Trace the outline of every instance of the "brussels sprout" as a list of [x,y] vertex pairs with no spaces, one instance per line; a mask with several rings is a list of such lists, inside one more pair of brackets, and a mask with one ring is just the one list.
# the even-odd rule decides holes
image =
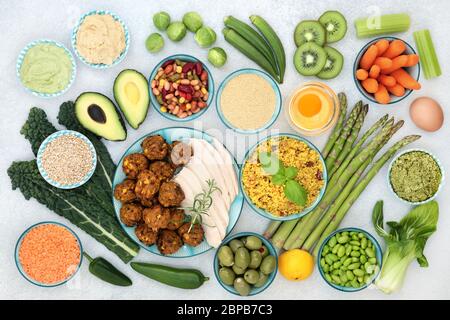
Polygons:
[[216,39],[216,34],[214,30],[212,28],[208,27],[200,27],[202,28],[198,29],[195,35],[195,40],[198,44],[200,47],[205,48],[209,47],[215,43]]
[[170,23],[170,17],[168,13],[163,11],[162,11],[155,14],[154,14],[153,18],[153,22],[156,28],[160,30],[161,31],[165,31],[168,27]]
[[211,48],[208,53],[208,61],[214,66],[219,68],[223,66],[226,62],[227,58],[227,54],[226,53],[222,48],[218,47],[213,47],[215,48]]
[[196,12],[189,12],[184,15],[182,20],[188,30],[195,33],[198,29],[202,27],[203,23],[202,17]]
[[163,48],[164,44],[164,40],[162,36],[158,33],[151,33],[147,38],[145,43],[146,47],[149,52],[154,53],[158,52]]
[[172,22],[167,29],[167,36],[168,36],[170,40],[177,42],[182,40],[186,34],[186,29],[185,25],[181,22],[177,21],[178,22]]

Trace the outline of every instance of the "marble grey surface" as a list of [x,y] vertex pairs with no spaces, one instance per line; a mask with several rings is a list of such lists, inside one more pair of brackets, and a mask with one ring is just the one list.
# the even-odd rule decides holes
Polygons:
[[[408,110],[410,102],[418,96],[432,96],[441,103],[446,114],[450,102],[448,90],[450,68],[446,58],[450,50],[447,30],[450,2],[442,0],[430,1],[381,0],[373,1],[326,1],[300,0],[272,1],[268,0],[246,1],[229,0],[225,1],[124,1],[88,1],[0,0],[1,19],[0,24],[1,41],[0,66],[2,77],[0,84],[0,200],[1,217],[0,222],[0,298],[7,299],[194,299],[237,299],[221,288],[214,278],[212,263],[214,251],[189,259],[172,259],[155,256],[142,250],[136,260],[186,267],[198,268],[212,279],[198,290],[186,291],[165,286],[142,277],[120,262],[118,258],[82,231],[75,227],[86,249],[94,256],[100,255],[107,258],[131,277],[135,285],[128,288],[113,287],[91,276],[85,263],[75,279],[60,287],[45,289],[31,285],[20,276],[14,263],[13,254],[16,241],[21,232],[32,224],[45,220],[66,221],[33,200],[25,201],[21,193],[12,191],[5,171],[13,160],[32,159],[29,143],[18,133],[31,106],[39,106],[47,112],[51,121],[55,123],[59,105],[64,101],[75,98],[83,91],[97,91],[112,97],[112,84],[117,73],[124,68],[134,68],[148,75],[159,60],[174,53],[188,53],[206,61],[207,51],[198,47],[189,33],[181,43],[172,43],[167,38],[164,50],[154,55],[149,54],[144,47],[145,37],[156,29],[152,26],[152,14],[160,10],[167,10],[174,20],[180,20],[184,12],[195,10],[201,13],[206,24],[214,28],[218,34],[217,45],[224,47],[230,58],[223,69],[212,69],[216,86],[232,71],[240,68],[257,66],[225,42],[221,34],[223,16],[231,14],[246,21],[249,14],[260,14],[268,20],[282,38],[287,54],[287,67],[285,83],[280,87],[285,104],[295,87],[309,80],[296,73],[291,62],[294,49],[292,34],[296,23],[303,19],[316,19],[325,10],[336,9],[344,13],[349,23],[348,33],[344,40],[335,45],[345,56],[344,70],[338,78],[327,82],[336,92],[344,90],[352,104],[361,97],[354,84],[351,72],[354,58],[359,50],[368,41],[355,38],[354,19],[378,11],[382,13],[403,12],[410,14],[412,21],[411,30],[399,36],[413,45],[412,31],[424,28],[431,30],[444,75],[434,80],[422,80],[423,89],[393,107],[372,105],[364,128],[385,113],[405,120],[405,125],[395,137],[418,133],[424,137],[412,146],[429,150],[438,156],[448,171],[450,159],[448,148],[450,129],[448,120],[437,133],[428,133],[416,128],[409,118]],[[92,70],[77,60],[78,72],[74,85],[68,92],[58,98],[46,100],[32,96],[22,88],[15,74],[15,64],[18,53],[28,42],[41,38],[50,38],[61,42],[70,48],[71,29],[82,14],[93,9],[108,9],[120,15],[127,24],[131,35],[131,45],[128,55],[122,63],[113,68],[105,70]],[[425,251],[431,266],[421,269],[416,262],[411,264],[402,290],[389,296],[371,288],[355,294],[345,294],[331,288],[321,279],[317,269],[309,279],[301,282],[288,282],[279,274],[269,289],[254,298],[273,299],[450,299],[450,242],[449,189],[446,185],[438,198],[441,212],[437,231],[428,242]],[[386,180],[387,165],[380,172],[351,209],[341,225],[360,227],[374,233],[370,219],[372,206],[379,198],[385,201],[386,220],[398,220],[411,208],[396,199],[389,191]],[[212,106],[198,122],[184,124],[206,130],[220,138],[224,137],[240,162],[248,145],[254,143],[258,137],[229,134],[218,118],[215,110]],[[178,125],[163,118],[151,109],[147,119],[137,131],[128,128],[128,139],[123,142],[105,142],[116,162],[132,141],[154,129]],[[240,219],[234,231],[263,231],[268,222],[253,212],[245,205]],[[273,130],[291,132],[283,113],[274,125]],[[310,139],[320,148],[324,145],[327,134]]]

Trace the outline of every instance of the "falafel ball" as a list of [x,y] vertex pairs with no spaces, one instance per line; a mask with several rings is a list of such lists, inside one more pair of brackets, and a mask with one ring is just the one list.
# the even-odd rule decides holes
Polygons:
[[124,172],[128,178],[133,179],[135,179],[141,171],[148,168],[149,163],[148,159],[142,154],[140,153],[135,153],[128,155],[124,158],[122,167]]
[[145,208],[143,211],[143,220],[145,224],[149,226],[152,230],[156,231],[160,229],[165,229],[167,226],[171,218],[170,209],[161,207],[163,206],[157,205],[156,205],[150,208]]
[[159,234],[157,241],[157,246],[160,252],[165,255],[172,254],[176,252],[182,247],[183,243],[181,239],[178,234],[174,231],[165,229],[167,230],[162,230]]
[[168,154],[169,146],[162,136],[158,135],[154,135],[156,136],[152,136],[145,138],[141,145],[143,150],[144,155],[150,160],[160,160],[164,159],[167,155]]
[[180,141],[174,141],[170,146],[170,155],[169,160],[171,164],[175,167],[181,166],[187,164],[193,154],[191,146],[187,144]]
[[145,200],[149,200],[153,198],[158,191],[160,186],[160,181],[159,177],[149,170],[145,169],[139,173],[138,178],[135,189],[136,196],[140,199]]
[[143,223],[138,225],[135,229],[135,233],[138,239],[144,244],[148,246],[155,244],[157,240],[158,236],[158,232],[153,231],[151,228],[146,225],[146,224]]
[[194,247],[199,245],[203,240],[204,235],[204,231],[201,225],[196,223],[192,225],[192,229],[191,227],[191,223],[187,222],[182,225],[177,231],[184,243]]
[[142,206],[148,208],[153,207],[155,205],[159,204],[157,197],[153,197],[152,199],[142,199],[138,197],[137,199]]
[[130,179],[126,179],[121,183],[117,185],[116,186],[114,192],[114,196],[117,200],[122,202],[123,203],[128,203],[134,201],[137,197],[135,191],[136,183],[135,181]]
[[161,205],[165,206],[163,207],[179,206],[184,199],[185,199],[185,195],[179,184],[173,181],[169,181],[167,182],[163,182],[160,187],[159,192],[158,199]]
[[120,212],[120,220],[126,225],[130,227],[133,226],[137,225],[142,219],[143,208],[140,204],[134,203],[126,203],[121,207]]
[[174,173],[174,169],[170,163],[163,161],[155,161],[150,164],[149,169],[151,171],[157,175],[161,180],[161,181],[165,181],[170,179],[173,177]]
[[183,209],[171,208],[170,211],[170,218],[169,222],[167,226],[167,229],[172,230],[176,230],[182,226],[184,222],[185,218],[185,214]]

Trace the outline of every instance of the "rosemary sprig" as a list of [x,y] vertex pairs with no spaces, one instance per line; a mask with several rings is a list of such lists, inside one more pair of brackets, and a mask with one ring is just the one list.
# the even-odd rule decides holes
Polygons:
[[207,190],[203,190],[202,192],[197,194],[194,199],[192,206],[183,208],[189,212],[191,216],[191,224],[188,232],[190,232],[194,224],[198,223],[202,224],[203,215],[209,215],[208,211],[211,206],[213,201],[212,194],[217,191],[222,193],[221,189],[217,185],[215,179],[206,179],[207,186]]

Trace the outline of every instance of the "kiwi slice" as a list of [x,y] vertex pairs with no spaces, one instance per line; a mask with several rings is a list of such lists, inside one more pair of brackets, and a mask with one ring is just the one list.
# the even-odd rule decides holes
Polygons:
[[323,13],[319,19],[319,22],[322,24],[326,31],[326,37],[327,43],[331,43],[336,42],[340,40],[345,36],[347,29],[347,23],[345,18],[340,12],[336,11],[327,11]]
[[296,49],[294,56],[294,65],[297,71],[301,74],[305,76],[310,76],[318,74],[323,68],[327,60],[327,55],[325,50],[320,46],[313,42],[307,42]]
[[306,20],[300,22],[296,27],[294,33],[294,40],[297,47],[298,47],[308,42],[313,42],[321,46],[325,43],[326,37],[326,33],[324,28],[319,21],[314,21],[310,20]]
[[342,69],[343,65],[344,59],[341,53],[337,50],[331,47],[325,45],[324,49],[327,55],[326,62],[323,68],[317,75],[320,79],[332,79],[339,75]]

